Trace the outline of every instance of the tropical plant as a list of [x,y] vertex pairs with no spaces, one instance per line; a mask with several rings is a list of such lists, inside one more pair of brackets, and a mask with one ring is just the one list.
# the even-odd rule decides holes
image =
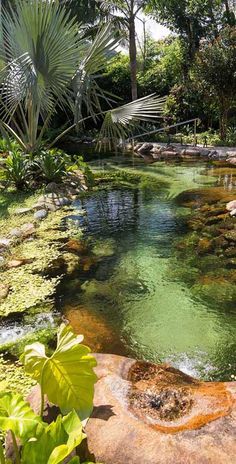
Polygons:
[[[64,6],[59,6],[57,2],[46,2],[42,0],[36,0],[32,2],[22,0],[10,13],[3,8],[1,16],[2,22],[2,32],[0,39],[1,58],[5,63],[0,73],[1,99],[1,130],[11,135],[21,146],[25,152],[30,153],[38,151],[45,133],[57,109],[68,107],[73,113],[75,121],[53,140],[53,144],[60,138],[83,121],[82,108],[87,110],[87,118],[92,118],[97,121],[98,116],[103,114],[100,101],[104,99],[108,105],[112,100],[102,91],[97,82],[98,73],[102,71],[117,45],[111,25],[107,24],[98,32],[93,42],[86,42],[80,35],[80,26],[72,19]],[[148,98],[140,106],[141,116],[147,115],[155,120],[155,111],[149,115]],[[118,112],[116,117],[112,124],[120,123]],[[132,115],[126,122],[132,122]]]
[[41,433],[38,433],[35,440],[28,440],[23,447],[21,464],[25,464],[48,464],[56,464],[60,463],[71,454],[71,453],[82,441],[86,436],[82,430],[82,424],[78,416],[75,411],[71,411],[68,415],[63,417],[60,414],[57,418],[56,421],[41,429]]
[[48,182],[56,182],[61,181],[62,177],[66,174],[68,165],[72,163],[70,157],[60,150],[56,149],[52,149],[50,150],[42,150],[36,158],[34,162],[35,167],[38,168],[38,174],[43,177],[44,180]]
[[[19,464],[48,464],[57,464],[62,462],[82,441],[86,436],[82,430],[82,424],[78,416],[74,410],[67,415],[63,417],[59,415],[56,420],[48,425],[40,417],[36,415],[27,402],[23,400],[22,396],[16,393],[4,392],[0,396],[0,430],[6,432],[10,432],[14,451],[14,463]],[[0,441],[0,464],[7,464],[13,462],[5,458],[3,448]]]
[[8,156],[4,161],[4,169],[6,173],[6,180],[15,184],[16,188],[20,190],[24,189],[26,186],[30,176],[30,162],[28,157],[23,155],[22,151],[18,150],[13,150],[15,151],[10,152]]
[[4,138],[0,138],[0,152],[3,153],[9,153],[9,151],[17,150],[18,149],[19,151],[20,147],[19,145],[16,141]]
[[[75,408],[83,419],[88,417],[92,409],[94,384],[96,380],[96,376],[93,371],[96,361],[90,353],[89,348],[79,343],[83,340],[83,336],[75,336],[70,327],[62,324],[58,331],[57,348],[50,358],[46,356],[44,344],[36,343],[26,346],[22,359],[24,361],[26,370],[41,384],[41,416],[36,415],[28,403],[18,393],[6,392],[0,392],[0,431],[5,432],[10,432],[14,453],[13,462],[5,457],[3,447],[0,439],[0,464],[28,464],[59,464],[69,457],[74,449],[82,442],[86,436],[83,432],[82,424]],[[43,422],[44,404],[44,396],[47,392],[48,399],[58,405],[62,411],[68,412],[66,416],[59,415],[55,421],[48,424]],[[69,459],[68,464],[80,464],[80,460],[78,456]]]
[[49,400],[60,407],[63,412],[74,409],[78,411],[79,417],[83,420],[89,417],[93,407],[94,385],[97,379],[93,369],[96,365],[96,359],[90,354],[90,350],[87,346],[80,344],[83,340],[83,336],[75,336],[70,326],[62,324],[58,331],[57,340],[57,347],[54,353],[49,357],[46,355],[45,346],[40,343],[36,343],[26,346],[24,353],[21,358],[24,364],[26,372],[30,374],[41,386],[41,415],[43,415],[44,405],[44,397],[46,393]]

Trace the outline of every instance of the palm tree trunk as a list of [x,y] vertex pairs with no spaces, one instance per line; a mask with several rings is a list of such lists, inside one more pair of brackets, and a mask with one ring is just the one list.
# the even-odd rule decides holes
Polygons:
[[129,23],[129,50],[130,64],[131,80],[131,84],[132,100],[136,100],[138,98],[137,91],[137,52],[136,47],[135,26],[135,17],[133,14],[130,18]]

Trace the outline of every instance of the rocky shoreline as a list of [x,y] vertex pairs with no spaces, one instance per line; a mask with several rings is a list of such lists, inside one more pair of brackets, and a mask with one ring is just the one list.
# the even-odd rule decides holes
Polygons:
[[147,162],[151,163],[162,160],[166,160],[171,159],[181,161],[188,159],[193,160],[201,158],[211,160],[223,160],[227,161],[230,165],[236,165],[236,148],[231,148],[221,147],[217,148],[213,147],[183,146],[179,144],[174,144],[168,145],[164,144],[150,143],[144,142],[146,143],[138,143],[133,146],[129,145],[127,148],[133,151],[135,156],[142,158]]

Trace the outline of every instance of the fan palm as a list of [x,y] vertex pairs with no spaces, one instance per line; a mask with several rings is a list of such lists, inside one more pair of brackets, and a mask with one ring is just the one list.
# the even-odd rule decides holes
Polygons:
[[[57,3],[43,0],[36,0],[32,2],[22,0],[14,10],[3,9],[1,16],[0,57],[2,65],[0,73],[0,127],[3,134],[13,136],[21,146],[24,151],[33,153],[38,150],[46,129],[50,123],[58,106],[64,108],[69,106],[74,115],[74,122],[54,141],[83,121],[81,108],[87,108],[87,117],[91,117],[96,121],[97,116],[103,114],[100,104],[101,97],[110,103],[110,99],[102,91],[97,84],[96,75],[103,69],[106,62],[117,45],[117,41],[113,36],[112,29],[108,23],[100,30],[92,43],[84,41],[80,34],[80,27],[65,8]],[[124,107],[107,112],[103,128],[103,135],[110,133],[112,127],[117,126],[119,134],[125,133],[124,126],[138,119],[138,111],[142,119],[155,118],[160,110],[160,102],[151,97],[140,101],[134,116],[132,106]],[[124,108],[126,108],[126,118],[124,121]]]

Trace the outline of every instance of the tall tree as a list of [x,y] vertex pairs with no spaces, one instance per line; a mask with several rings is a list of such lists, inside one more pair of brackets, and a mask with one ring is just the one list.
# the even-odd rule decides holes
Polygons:
[[197,77],[206,90],[206,98],[212,94],[215,101],[217,101],[219,106],[220,120],[220,129],[221,137],[224,141],[226,137],[229,110],[236,105],[236,29],[228,27],[222,30],[220,36],[212,42],[207,43],[207,41],[203,43],[197,56],[196,67]]
[[203,37],[210,36],[213,38],[218,37],[220,17],[222,20],[222,0],[150,0],[148,3],[148,9],[159,22],[170,28],[174,32],[179,34],[182,39],[186,49],[185,73],[185,77],[187,77],[188,71],[194,59],[196,53],[199,48],[200,42]]
[[147,2],[146,0],[98,0],[102,8],[107,16],[113,16],[113,20],[114,19],[119,22],[124,32],[128,31],[128,36],[129,52],[130,64],[131,84],[132,100],[136,100],[138,96],[137,93],[137,55],[136,38],[135,21],[137,17],[139,12],[146,6]]

